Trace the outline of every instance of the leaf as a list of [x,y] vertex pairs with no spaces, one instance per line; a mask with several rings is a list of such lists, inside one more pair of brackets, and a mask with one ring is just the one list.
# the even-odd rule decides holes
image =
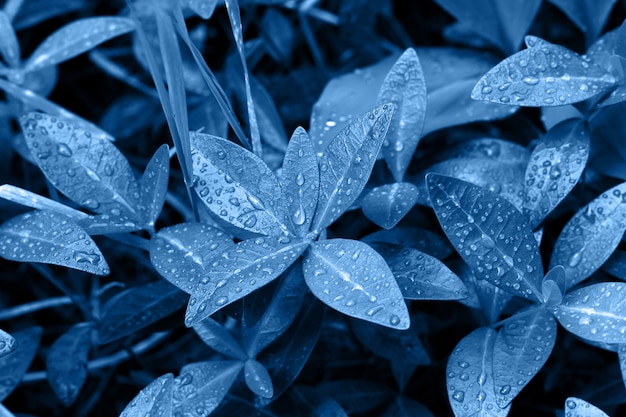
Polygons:
[[61,28],[46,38],[35,50],[26,62],[24,68],[28,72],[55,65],[70,59],[91,49],[108,40],[129,32],[135,29],[135,23],[133,19],[127,17],[105,16],[85,18],[74,21]]
[[193,325],[194,330],[206,345],[216,351],[232,358],[244,361],[247,359],[247,355],[242,349],[240,345],[233,337],[227,329],[226,329],[219,323],[209,317]]
[[320,191],[317,210],[311,228],[317,233],[329,226],[345,212],[361,193],[370,175],[386,133],[393,114],[393,109],[386,104],[361,116],[345,128],[332,140],[324,151],[319,161],[320,171]]
[[208,416],[217,407],[228,392],[244,365],[239,359],[229,361],[212,361],[191,363],[182,368],[179,376],[174,380],[173,407],[173,412],[191,416]]
[[91,236],[96,235],[115,234],[132,232],[141,230],[142,226],[128,217],[122,216],[111,216],[107,214],[100,214],[96,215],[89,215],[88,217],[77,220],[76,223],[81,227]]
[[197,132],[191,132],[192,155],[194,174],[199,178],[194,188],[198,195],[208,208],[221,219],[239,228],[253,232],[268,235],[287,233],[291,230],[284,205],[280,183],[276,177],[259,157],[228,140]]
[[140,196],[141,218],[149,227],[153,227],[163,207],[167,193],[169,176],[169,147],[165,144],[158,148],[149,162],[139,182]]
[[427,98],[426,84],[418,56],[413,48],[408,48],[398,59],[385,78],[378,94],[378,105],[389,103],[394,104],[395,108],[384,143],[382,147],[382,152],[386,162],[396,181],[401,182],[417,147],[422,134],[426,114]]
[[12,352],[16,349],[17,345],[15,338],[8,333],[0,329],[0,358]]
[[208,279],[210,264],[215,258],[225,251],[236,247],[231,239],[225,234],[219,230],[206,224],[196,223],[183,223],[161,229],[151,240],[150,247],[150,259],[157,272],[172,284],[189,294],[194,292],[204,279]]
[[504,290],[519,296],[539,301],[541,296],[539,286],[543,275],[541,259],[537,243],[524,217],[511,203],[488,190],[460,180],[432,173],[425,176],[434,210],[441,225],[448,238],[465,261],[472,269],[477,279],[484,279]]
[[172,396],[174,385],[174,379],[172,374],[168,373],[156,379],[143,389],[140,392],[124,409],[119,417],[150,417],[169,416],[172,412]]
[[564,411],[567,415],[575,415],[571,413],[575,413],[576,417],[608,417],[608,415],[598,408],[591,404],[581,399],[574,397],[568,397],[565,402]]
[[367,412],[385,403],[394,396],[394,392],[388,387],[380,383],[361,379],[345,379],[341,380],[333,381],[322,383],[317,387],[320,391],[329,395],[340,404],[347,414],[353,414]]
[[183,0],[183,4],[190,8],[192,11],[203,19],[206,20],[210,19],[217,5],[217,0]]
[[88,356],[91,346],[91,337],[92,323],[80,323],[73,326],[66,332],[59,337],[52,345],[46,359],[47,378],[50,385],[56,396],[67,406],[71,405],[75,401],[81,390],[87,376],[87,368]]
[[548,309],[558,306],[562,302],[563,296],[566,290],[566,278],[564,268],[560,265],[558,265],[551,269],[546,275],[542,283],[542,289],[543,301]]
[[451,255],[454,251],[447,240],[440,235],[426,229],[397,226],[388,230],[380,230],[370,234],[360,240],[364,243],[376,242],[383,243],[387,243],[402,246],[409,246],[439,259],[443,259]]
[[626,340],[626,310],[624,306],[626,299],[626,283],[606,282],[591,285],[571,292],[565,295],[561,304],[555,307],[552,311],[557,319],[566,330],[582,338],[595,342],[625,344]]
[[0,417],[17,417],[12,413],[4,406],[0,403]]
[[112,342],[133,334],[170,315],[184,306],[187,301],[187,296],[177,288],[162,280],[131,288],[115,296],[103,306],[101,318],[98,324],[98,343],[103,344]]
[[456,300],[466,298],[468,294],[468,290],[460,279],[442,263],[435,258],[416,249],[388,244],[376,244],[372,247],[381,254],[390,268],[405,299],[418,300]]
[[17,343],[17,348],[12,352],[4,356],[0,357],[0,402],[4,400],[17,386],[26,372],[34,357],[39,346],[42,333],[42,327],[30,327],[30,328],[12,333]]
[[398,396],[394,402],[389,407],[381,417],[435,417],[425,406],[418,402],[404,396]]
[[391,229],[406,215],[417,202],[418,198],[419,190],[416,186],[411,183],[403,182],[398,183],[388,184],[372,188],[361,202],[361,207],[366,217],[378,225],[386,229]]
[[12,202],[36,209],[43,210],[53,211],[59,214],[66,216],[75,220],[85,219],[89,217],[87,214],[77,210],[58,202],[21,188],[9,184],[0,185],[0,197]]
[[244,372],[244,376],[246,384],[253,393],[264,398],[273,398],[273,388],[271,378],[265,366],[259,362],[253,359],[248,359],[245,363]]
[[185,318],[185,324],[189,327],[211,315],[225,306],[240,299],[246,295],[272,281],[288,268],[308,247],[308,243],[302,242],[292,242],[288,237],[274,238],[262,238],[258,237],[240,242],[232,249],[226,251],[211,264],[210,276],[198,286],[191,296]]
[[98,213],[109,214],[116,216],[123,215],[132,219],[137,218],[137,201],[139,197],[138,183],[126,158],[111,142],[94,137],[91,133],[55,117],[44,114],[31,112],[21,116],[20,122],[29,148],[38,165],[52,184],[70,198],[88,209]]
[[565,268],[566,280],[566,288],[570,288],[587,278],[594,272],[607,260],[618,245],[626,229],[626,183],[622,183],[606,191],[577,212],[564,227],[555,244],[550,263],[550,269],[559,264]]
[[303,261],[304,278],[309,288],[317,298],[332,308],[344,314],[395,329],[407,329],[410,324],[408,311],[401,292],[391,271],[381,256],[369,246],[359,241],[343,239],[334,239],[314,242]]
[[0,226],[0,255],[5,258],[21,262],[35,262],[59,265],[99,275],[108,275],[110,270],[102,254],[94,242],[81,227],[72,220],[62,215],[47,211],[32,211],[13,218]]
[[11,68],[15,68],[20,65],[21,53],[19,42],[18,40],[10,18],[3,9],[0,13],[0,53],[3,59]]
[[572,1],[562,0],[548,0],[554,5],[563,11],[569,18],[572,22],[576,24],[587,37],[588,42],[595,40],[602,30],[610,14],[613,7],[617,0],[576,0]]
[[[45,0],[30,0],[22,3],[18,10],[13,10],[15,20],[14,24],[17,30],[26,29],[51,18],[77,11],[85,7],[85,0],[70,0],[59,3],[50,3]],[[4,4],[7,6],[8,2]]]
[[535,228],[567,195],[574,188],[585,167],[589,153],[589,128],[584,122],[576,119],[569,119],[550,129],[533,151],[525,175],[525,194],[523,211],[529,218],[531,227]]
[[591,62],[587,62],[584,58],[567,48],[545,42],[521,51],[505,59],[483,76],[473,89],[471,97],[476,100],[481,100],[510,105],[535,107],[550,106],[559,106],[579,102],[609,90],[617,85],[615,77],[604,69]]
[[291,226],[298,236],[305,237],[309,231],[318,202],[320,182],[319,169],[317,160],[310,137],[303,128],[298,127],[291,137],[284,157],[280,181],[286,202],[287,208],[291,222]]
[[620,366],[620,371],[622,378],[623,383],[626,385],[626,345],[621,343],[618,347],[618,358]]
[[507,407],[511,402],[537,373],[541,370],[553,350],[557,333],[557,327],[556,322],[550,313],[544,309],[533,306],[528,310],[523,310],[507,319],[507,323],[498,331],[493,350],[493,372],[496,401],[501,408]]
[[458,343],[448,359],[446,375],[449,402],[456,417],[484,416],[493,417],[505,417],[508,413],[510,405],[502,409],[496,404],[497,399],[494,390],[494,376],[492,368],[492,360],[497,331],[482,326],[465,337]]

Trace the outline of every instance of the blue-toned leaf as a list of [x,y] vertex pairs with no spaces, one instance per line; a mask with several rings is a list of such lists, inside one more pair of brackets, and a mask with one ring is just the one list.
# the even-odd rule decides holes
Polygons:
[[16,417],[13,413],[8,410],[5,406],[0,403],[0,417]]
[[423,404],[404,396],[398,396],[381,417],[435,417]]
[[137,218],[137,204],[139,196],[139,188],[130,165],[124,156],[111,142],[94,137],[91,133],[55,117],[39,113],[29,113],[22,116],[20,120],[27,144],[38,165],[52,184],[63,193],[73,200],[90,210],[100,213],[117,216],[122,215],[132,218]]
[[361,239],[362,242],[367,243],[373,242],[386,243],[402,246],[409,246],[435,257],[439,259],[443,259],[451,255],[454,251],[447,240],[440,235],[426,229],[415,228],[411,227],[402,227],[398,226],[388,230],[380,230],[370,234]]
[[182,4],[188,7],[197,15],[206,20],[210,18],[213,14],[218,2],[217,0],[183,0]]
[[409,314],[401,291],[383,257],[369,246],[359,241],[344,239],[333,239],[316,242],[312,245],[303,262],[303,270],[306,283],[315,296],[333,309],[353,317],[396,329],[408,329],[410,324]]
[[330,225],[344,213],[356,199],[363,189],[370,175],[385,136],[393,114],[393,107],[384,105],[361,116],[346,127],[332,140],[324,151],[319,161],[320,171],[320,191],[317,209],[313,223],[312,229],[318,233]]
[[490,160],[503,163],[507,163],[515,166],[520,165],[526,166],[530,158],[531,152],[521,145],[517,143],[502,139],[489,137],[482,137],[480,138],[460,141],[442,146],[438,155],[442,160],[465,158],[483,160]]
[[282,192],[280,184],[275,175],[259,157],[239,146],[227,140],[198,132],[191,132],[192,153],[194,173],[198,178],[194,188],[200,198],[213,213],[223,220],[239,228],[253,232],[269,235],[276,235],[288,232],[291,228],[284,202],[281,196]]
[[626,205],[624,201],[626,197],[626,183],[622,183],[606,191],[577,212],[564,227],[555,244],[550,263],[550,268],[560,264],[565,268],[566,280],[566,288],[570,288],[588,277],[594,272],[607,260],[618,245],[626,228]]
[[484,188],[453,178],[431,173],[427,175],[426,180],[434,210],[444,231],[461,256],[472,269],[477,279],[484,279],[504,290],[516,295],[538,301],[541,299],[540,284],[543,274],[541,259],[537,243],[523,215],[507,200]]
[[153,266],[167,280],[182,290],[190,294],[194,292],[198,286],[202,284],[203,280],[207,280],[211,261],[225,251],[234,248],[234,244],[228,236],[214,227],[205,224],[195,223],[183,223],[161,229],[151,241],[150,258]]
[[33,71],[48,66],[56,65],[85,52],[108,40],[131,31],[136,27],[133,19],[127,17],[101,16],[80,19],[66,25],[49,36],[39,45],[26,62],[24,67],[26,71]]
[[[16,30],[22,30],[33,26],[46,20],[62,15],[66,15],[84,8],[86,4],[86,0],[69,0],[61,2],[57,2],[51,3],[46,0],[32,0],[22,2],[18,10],[13,10],[11,14],[14,16],[14,23]],[[4,6],[8,5],[7,1]]]
[[14,351],[17,346],[15,338],[8,333],[0,329],[0,358]]
[[4,400],[15,388],[19,383],[32,361],[39,346],[42,332],[42,327],[33,327],[12,333],[17,343],[16,349],[12,352],[4,356],[0,357],[0,402]]
[[547,308],[555,307],[561,303],[566,289],[566,277],[564,268],[560,265],[557,265],[548,272],[544,278],[542,284],[542,289],[543,301]]
[[142,220],[150,227],[154,227],[156,220],[161,212],[166,197],[169,177],[169,150],[168,146],[164,144],[156,151],[147,166],[139,182],[141,215]]
[[177,288],[162,280],[153,283],[149,283],[126,290],[112,298],[103,306],[101,318],[98,324],[98,340],[100,344],[109,343],[135,333],[182,308],[187,303],[187,296]]
[[565,121],[569,119],[583,119],[582,113],[573,105],[565,105],[567,106],[549,107],[541,107],[541,120],[545,129],[545,130],[549,130],[558,124]]
[[620,366],[620,371],[622,376],[622,380],[625,385],[626,385],[626,344],[620,344],[618,347],[618,358]]
[[456,300],[468,297],[468,291],[463,282],[439,260],[414,248],[385,244],[376,244],[372,247],[381,254],[390,268],[405,299],[420,300]]
[[590,140],[588,126],[582,121],[575,119],[571,119],[560,123],[548,131],[533,151],[525,175],[525,194],[523,212],[528,216],[531,227],[535,228],[567,195],[574,188],[585,167],[589,153]]
[[333,381],[320,384],[318,388],[320,391],[327,394],[341,405],[344,410],[349,414],[363,413],[371,410],[390,400],[395,394],[388,386],[377,382],[369,381],[362,379],[345,379],[343,380]]
[[473,280],[475,288],[480,304],[482,310],[489,323],[494,323],[499,317],[502,312],[513,296],[510,292],[505,291],[486,280],[476,279],[472,273]]
[[378,95],[378,104],[393,103],[395,108],[382,149],[383,156],[396,181],[401,182],[408,167],[421,137],[426,113],[427,99],[426,85],[423,72],[417,54],[413,48],[408,48],[398,59],[387,75],[383,82]]
[[9,184],[0,185],[0,197],[12,202],[36,209],[43,210],[52,211],[70,218],[77,220],[85,219],[89,217],[87,214],[77,210],[58,202],[21,188]]
[[581,399],[574,397],[568,397],[565,402],[564,411],[566,416],[587,417],[609,417],[608,415],[598,408],[591,404]]
[[106,214],[100,214],[96,215],[90,215],[85,218],[78,219],[76,223],[86,231],[90,236],[119,233],[125,233],[142,230],[142,227],[140,223],[134,219],[123,216],[113,216]]
[[494,373],[492,367],[492,361],[494,350],[494,346],[497,335],[495,330],[483,327],[474,331],[460,341],[448,358],[446,373],[446,380],[449,402],[456,417],[486,416],[493,417],[505,417],[508,413],[510,405],[504,408],[498,406],[496,396],[494,392]]
[[274,238],[263,238],[259,237],[240,242],[233,248],[226,251],[211,263],[209,276],[198,285],[196,290],[192,293],[186,313],[185,324],[191,326],[231,303],[274,280],[292,264],[308,247],[308,243],[302,242],[292,242],[288,237]]
[[267,8],[264,14],[261,22],[262,34],[262,38],[267,51],[275,61],[280,63],[287,62],[291,62],[294,50],[296,36],[296,29],[292,24],[290,18],[283,13],[279,8]]
[[287,211],[293,228],[298,236],[303,237],[308,233],[317,206],[320,182],[318,162],[309,136],[303,128],[298,127],[291,137],[284,158],[280,180],[286,201]]
[[606,282],[591,285],[571,292],[565,295],[561,304],[554,308],[553,312],[558,321],[570,332],[584,339],[596,342],[626,344],[626,287],[626,283]]
[[548,0],[554,5],[563,11],[569,18],[586,36],[588,42],[595,40],[602,30],[608,18],[613,7],[617,0]]
[[273,388],[271,378],[265,366],[259,362],[253,359],[248,359],[245,363],[244,372],[244,376],[246,384],[251,391],[257,395],[264,398],[273,398]]
[[21,56],[21,52],[19,43],[14,29],[13,28],[10,17],[2,10],[0,13],[0,54],[9,67],[14,68],[19,67]]
[[153,417],[170,416],[172,412],[172,397],[174,385],[174,376],[170,373],[162,376],[153,381],[143,389],[137,395],[124,409],[119,417]]
[[173,412],[196,417],[206,417],[218,406],[229,390],[244,366],[243,362],[236,360],[230,361],[212,361],[192,363],[184,366],[174,381],[173,402]]
[[602,270],[622,280],[626,280],[626,252],[618,249],[613,252],[613,253],[606,262],[602,265]]
[[[460,303],[468,307],[478,309],[482,308],[480,299],[478,297],[477,288],[477,282],[471,269],[462,259],[451,259],[447,264],[451,271],[455,273],[464,284],[467,290],[468,294],[466,298],[459,300]],[[498,288],[490,284],[486,281],[482,280],[479,282],[488,284],[493,288]],[[511,297],[513,296],[506,292]]]
[[417,202],[419,193],[419,189],[411,183],[404,182],[387,184],[371,189],[361,202],[361,207],[366,217],[378,225],[386,229],[391,229],[406,215]]
[[579,102],[609,90],[616,86],[616,79],[611,73],[564,47],[543,41],[538,45],[521,51],[505,59],[483,76],[473,89],[471,97],[476,100],[481,100],[510,105],[535,107],[548,106],[559,106]]
[[58,398],[67,406],[73,403],[76,399],[87,377],[87,368],[88,356],[91,346],[90,334],[92,329],[92,323],[80,323],[73,326],[53,343],[48,353],[46,360],[47,378],[52,389]]
[[80,226],[72,220],[62,215],[47,211],[32,211],[13,218],[0,226],[0,256],[21,262],[35,262],[59,265],[88,272],[98,275],[108,275],[110,270],[102,254],[94,242]]
[[500,329],[496,338],[493,350],[493,374],[495,389],[495,394],[498,405],[502,408],[508,406],[511,402],[529,382],[541,369],[551,354],[555,343],[557,332],[556,322],[552,315],[544,309],[533,306],[531,311],[523,310],[512,317],[507,319],[507,323]]
[[226,329],[219,323],[209,317],[193,325],[193,328],[197,334],[207,346],[218,352],[230,357],[244,361],[247,359],[247,355],[242,349],[240,345],[233,337],[227,329]]

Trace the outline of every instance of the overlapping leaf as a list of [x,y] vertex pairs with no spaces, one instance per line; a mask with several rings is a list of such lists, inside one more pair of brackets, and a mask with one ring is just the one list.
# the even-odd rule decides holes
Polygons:
[[36,209],[52,211],[76,220],[85,219],[89,217],[87,214],[58,202],[42,196],[30,191],[8,184],[0,185],[0,197],[12,202]]
[[613,7],[617,0],[548,0],[553,4],[564,12],[581,30],[586,36],[588,41],[594,40],[601,32],[606,22]]
[[577,417],[608,417],[608,415],[601,410],[595,406],[581,399],[574,397],[568,397],[565,402],[564,411],[566,416],[569,415],[574,415]]
[[361,239],[362,242],[367,243],[374,242],[387,243],[395,245],[412,247],[439,259],[443,259],[455,252],[447,240],[439,234],[426,229],[397,226],[388,230],[380,230],[370,234]]
[[457,179],[436,174],[428,174],[426,180],[434,210],[442,227],[448,238],[462,257],[470,266],[478,279],[485,279],[504,290],[519,296],[539,301],[541,296],[539,288],[543,273],[540,255],[537,243],[523,215],[510,203],[489,190]]
[[219,323],[209,317],[196,324],[193,327],[196,333],[207,346],[218,352],[235,359],[246,360],[247,356],[237,341],[233,337],[227,329],[226,329]]
[[343,239],[332,239],[317,242],[312,245],[303,262],[304,276],[307,284],[315,296],[329,306],[347,315],[396,329],[408,329],[410,322],[408,311],[400,289],[394,278],[393,274],[381,256],[369,246],[359,241]]
[[21,55],[20,46],[14,29],[12,25],[11,20],[5,11],[3,9],[0,13],[0,54],[9,67],[15,68],[19,66]]
[[368,192],[361,202],[361,207],[365,215],[373,222],[386,229],[391,229],[405,216],[418,201],[419,189],[411,183],[405,182],[395,182],[397,183],[387,184],[374,188]]
[[244,376],[246,384],[251,391],[257,395],[264,398],[273,398],[273,388],[271,378],[265,366],[259,362],[253,359],[248,359],[245,363],[244,372]]
[[17,348],[12,352],[4,356],[0,357],[0,402],[4,400],[15,388],[19,383],[27,370],[34,357],[39,345],[42,333],[42,328],[38,327],[32,327],[27,329],[19,331],[13,333],[13,336],[17,342]]
[[558,265],[550,270],[546,275],[542,283],[542,289],[543,301],[548,308],[555,307],[559,305],[563,300],[563,296],[566,290],[566,277],[564,268],[560,265]]
[[153,227],[161,211],[166,198],[169,176],[169,147],[165,144],[158,148],[149,162],[139,182],[140,196],[141,218],[148,226]]
[[15,338],[8,333],[1,329],[0,330],[0,357],[4,356],[14,351],[16,347],[16,342]]
[[172,412],[172,397],[174,385],[174,379],[172,374],[166,374],[153,381],[143,389],[139,393],[124,409],[119,417],[152,417],[169,416]]

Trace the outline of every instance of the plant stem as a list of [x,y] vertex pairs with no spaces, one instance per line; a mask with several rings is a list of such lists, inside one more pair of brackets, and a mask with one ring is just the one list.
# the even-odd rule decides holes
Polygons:
[[30,302],[0,311],[0,320],[6,320],[24,315],[44,309],[73,304],[74,301],[69,296],[62,296],[60,297],[56,297]]

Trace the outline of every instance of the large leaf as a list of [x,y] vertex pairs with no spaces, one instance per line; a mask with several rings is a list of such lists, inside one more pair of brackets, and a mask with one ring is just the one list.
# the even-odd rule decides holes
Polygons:
[[99,275],[108,275],[110,270],[102,254],[94,242],[80,226],[68,217],[53,212],[37,210],[20,215],[4,223],[0,228],[0,256],[21,262],[35,262],[59,265]]
[[446,382],[449,402],[456,417],[472,417],[476,416],[493,417],[505,417],[508,413],[510,405],[504,408],[498,407],[496,396],[494,392],[494,375],[492,367],[492,361],[496,337],[496,330],[483,327],[474,331],[460,341],[450,355],[448,359],[446,371]]
[[502,61],[481,78],[474,88],[471,95],[473,99],[494,102],[508,105],[538,107],[547,106],[559,106],[579,102],[609,90],[616,85],[616,78],[604,69],[584,59],[579,55],[565,47],[541,41],[534,46],[519,52]]
[[137,395],[124,409],[119,417],[153,417],[170,416],[172,412],[172,397],[174,385],[174,379],[171,373],[162,376],[153,381],[143,389]]
[[214,350],[227,356],[244,361],[247,359],[247,356],[241,347],[228,330],[219,323],[209,317],[208,317],[193,326],[195,331],[205,344]]
[[574,397],[568,397],[565,402],[564,411],[566,416],[587,417],[608,417],[608,415],[598,408],[591,404],[581,399]]
[[589,154],[589,129],[585,123],[576,119],[569,119],[557,125],[550,129],[533,151],[525,175],[525,195],[523,211],[529,218],[531,227],[536,227],[567,195],[574,187],[583,171]]
[[366,244],[358,241],[345,239],[333,239],[316,242],[312,245],[303,262],[304,277],[308,286],[316,297],[332,308],[350,316],[397,329],[407,329],[410,324],[409,314],[401,291],[383,257]]
[[253,232],[268,235],[278,235],[292,230],[282,196],[281,185],[274,174],[261,159],[249,151],[225,139],[197,132],[191,132],[192,154],[194,174],[198,177],[193,187],[205,205],[216,215],[223,220],[239,228]]
[[409,48],[398,59],[385,78],[378,94],[378,104],[392,103],[396,107],[382,149],[383,156],[396,181],[401,182],[408,167],[421,137],[426,114],[427,96],[425,79],[417,54],[413,48]]
[[44,114],[31,112],[21,116],[20,121],[27,144],[38,165],[52,184],[63,193],[86,208],[96,212],[137,218],[137,204],[139,197],[139,188],[130,165],[122,153],[109,141],[94,137],[91,133],[63,120]]
[[404,182],[387,184],[374,188],[368,192],[361,202],[361,207],[366,217],[378,225],[386,229],[391,229],[411,210],[418,200],[419,190],[413,183]]
[[0,402],[4,400],[15,388],[18,385],[33,359],[39,346],[42,332],[42,328],[38,327],[32,327],[27,329],[19,331],[13,333],[13,336],[17,342],[17,348],[12,352],[0,358]]
[[318,206],[313,223],[312,229],[318,233],[330,225],[345,212],[360,194],[368,180],[379,151],[384,140],[393,114],[393,108],[388,105],[384,105],[361,116],[341,131],[329,144],[320,158],[320,192]]
[[626,283],[606,282],[591,285],[568,293],[563,299],[562,303],[554,308],[553,312],[558,321],[570,332],[582,338],[595,342],[625,344],[626,340]]
[[538,301],[541,299],[540,282],[544,275],[537,243],[523,215],[510,203],[487,189],[456,179],[436,174],[428,174],[426,180],[434,210],[444,231],[461,256],[472,269],[478,279],[484,279],[513,294]]
[[548,0],[553,4],[564,12],[581,30],[587,37],[588,42],[595,40],[602,30],[608,18],[613,7],[617,0]]
[[0,185],[0,197],[12,202],[36,209],[52,211],[76,220],[86,219],[90,216],[87,214],[58,202],[42,196],[30,191],[8,184]]
[[140,198],[139,202],[141,209],[141,218],[149,227],[153,227],[163,207],[167,192],[169,176],[169,147],[165,144],[158,148],[149,162],[139,182],[140,194]]
[[17,346],[15,338],[8,333],[1,329],[0,330],[0,357],[4,356],[14,351]]
[[91,333],[92,327],[91,323],[80,323],[73,326],[56,340],[52,345],[46,359],[46,364],[48,381],[57,397],[67,406],[73,403],[76,399],[87,377],[87,370],[88,354],[91,347]]
[[48,66],[56,65],[87,51],[112,38],[134,30],[135,24],[133,19],[125,17],[101,16],[77,20],[61,28],[45,39],[31,55],[25,65],[25,71],[33,71]]
[[561,265],[565,268],[566,278],[566,288],[570,288],[588,277],[594,272],[608,259],[619,243],[626,228],[626,205],[624,201],[626,197],[626,183],[622,183],[606,191],[577,212],[564,227],[555,244],[550,263],[550,268]]
[[541,369],[551,354],[556,340],[557,328],[556,322],[551,314],[543,308],[537,308],[533,306],[530,311],[523,310],[507,320],[507,323],[499,331],[495,341],[493,353],[493,370],[496,400],[500,407],[506,407]]

